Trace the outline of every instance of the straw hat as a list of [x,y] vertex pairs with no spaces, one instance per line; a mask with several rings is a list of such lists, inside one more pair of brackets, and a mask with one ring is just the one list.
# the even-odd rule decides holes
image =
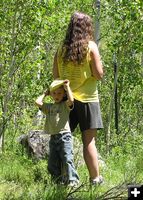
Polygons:
[[50,88],[49,86],[50,92],[51,92],[55,90],[64,84],[65,80],[55,79],[57,80],[55,80],[51,83]]

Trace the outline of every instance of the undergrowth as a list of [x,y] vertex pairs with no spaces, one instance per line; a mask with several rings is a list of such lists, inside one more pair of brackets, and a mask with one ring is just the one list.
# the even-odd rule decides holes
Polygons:
[[129,145],[123,146],[118,146],[114,147],[108,156],[102,152],[102,161],[100,165],[101,173],[103,175],[105,182],[103,185],[95,187],[90,187],[88,180],[88,173],[85,164],[77,166],[77,168],[80,178],[80,185],[76,188],[70,188],[53,184],[47,171],[47,161],[45,160],[36,161],[26,155],[26,153],[22,153],[19,147],[16,151],[12,151],[8,150],[0,156],[0,199],[3,200],[62,200],[74,199],[72,200],[85,200],[89,199],[94,200],[117,199],[123,199],[127,198],[127,185],[132,184],[139,184],[143,183],[143,173],[142,169],[143,163],[142,154],[143,156],[143,150],[141,146],[128,151]]

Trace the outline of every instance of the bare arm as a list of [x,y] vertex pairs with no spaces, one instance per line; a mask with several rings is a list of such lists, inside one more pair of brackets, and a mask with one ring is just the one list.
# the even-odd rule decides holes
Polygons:
[[90,49],[91,63],[91,67],[92,75],[98,80],[102,79],[103,75],[103,68],[99,53],[98,48],[96,44],[97,43],[91,42],[90,43]]
[[70,84],[69,80],[65,80],[64,84],[64,88],[67,94],[67,99],[68,97],[67,104],[69,107],[73,105],[74,100],[73,95],[71,89],[69,85]]
[[53,75],[54,79],[59,78],[58,66],[57,57],[57,51],[54,57],[53,70]]
[[43,100],[48,94],[49,96],[49,90],[46,91],[41,95],[37,98],[35,102],[38,107],[41,108],[43,104]]

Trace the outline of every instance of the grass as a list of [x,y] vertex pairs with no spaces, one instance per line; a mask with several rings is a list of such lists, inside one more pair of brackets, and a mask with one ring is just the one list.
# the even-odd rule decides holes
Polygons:
[[[108,196],[108,199],[112,199],[127,198],[127,184],[141,184],[143,179],[143,170],[142,172],[143,161],[142,157],[143,153],[143,149],[139,147],[134,149],[132,152],[128,151],[124,152],[124,149],[121,147],[115,147],[109,156],[104,155],[105,165],[100,165],[101,173],[105,180],[104,185],[97,187],[91,187],[88,182],[88,174],[85,164],[78,165],[77,168],[80,178],[80,184],[78,188],[68,188],[61,186],[54,185],[51,181],[48,173],[47,172],[47,160],[34,161],[25,154],[21,154],[20,150],[15,152],[7,151],[1,155],[0,160],[0,199],[3,200],[61,200],[105,200]],[[119,197],[115,198],[115,197],[119,192]]]

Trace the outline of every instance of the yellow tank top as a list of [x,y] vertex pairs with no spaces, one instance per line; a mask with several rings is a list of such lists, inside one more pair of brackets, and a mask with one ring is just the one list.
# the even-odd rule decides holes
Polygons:
[[75,64],[72,62],[70,62],[64,63],[61,55],[61,47],[58,51],[58,63],[59,77],[62,79],[68,79],[70,82],[70,86],[72,90],[74,98],[79,101],[84,102],[97,102],[99,101],[98,97],[97,82],[96,78],[92,76],[91,72],[90,63],[90,47],[88,44],[88,50],[87,55],[82,64]]

